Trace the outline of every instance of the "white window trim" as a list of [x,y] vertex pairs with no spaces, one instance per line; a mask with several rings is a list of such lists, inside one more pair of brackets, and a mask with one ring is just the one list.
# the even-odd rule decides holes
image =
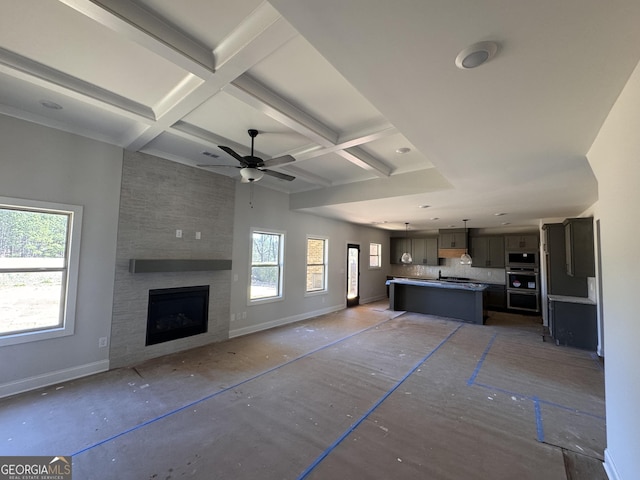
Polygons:
[[[326,237],[318,235],[307,235],[305,242],[305,261],[304,265],[305,291],[305,297],[308,297],[320,295],[324,295],[328,294],[328,269],[329,271],[328,263],[329,255],[328,257],[329,243],[329,239]],[[306,284],[308,249],[308,239],[321,240],[325,241],[324,256],[324,288],[320,290],[308,291],[306,289]]]
[[50,339],[73,335],[75,330],[77,292],[83,210],[82,206],[31,200],[6,197],[0,197],[0,207],[25,208],[39,210],[46,212],[71,214],[70,230],[68,234],[69,244],[69,253],[67,270],[65,302],[62,326],[28,332],[4,335],[0,337],[0,347]]
[[[247,296],[247,305],[252,306],[276,302],[280,302],[284,300],[284,278],[285,274],[284,269],[285,244],[286,238],[286,232],[267,228],[262,228],[252,227],[250,231],[248,273]],[[254,233],[259,233],[281,235],[279,264],[280,268],[279,289],[280,294],[278,296],[252,299],[251,296],[252,269],[253,237]]]
[[[382,245],[381,243],[373,242],[369,242],[368,269],[373,270],[378,270],[382,269]],[[371,255],[370,254],[370,248],[372,244],[378,245],[379,247],[379,253],[378,257],[380,261],[378,266],[371,266],[370,259]]]

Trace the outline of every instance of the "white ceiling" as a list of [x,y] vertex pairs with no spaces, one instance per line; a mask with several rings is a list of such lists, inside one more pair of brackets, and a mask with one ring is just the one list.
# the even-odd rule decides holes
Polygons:
[[[636,0],[483,0],[401,0],[390,2],[363,0],[233,0],[59,0],[3,0],[0,18],[0,113],[194,166],[211,163],[234,166],[239,163],[217,147],[225,144],[243,155],[249,154],[249,128],[260,130],[255,142],[256,154],[264,159],[289,154],[297,161],[272,168],[297,178],[290,182],[265,175],[259,184],[290,194],[290,208],[393,230],[403,230],[406,221],[417,231],[459,226],[466,217],[470,228],[536,226],[539,219],[576,216],[597,200],[597,183],[585,157],[602,123],[640,57],[640,3]],[[491,39],[500,45],[496,57],[474,70],[459,70],[454,63],[457,53],[472,43]],[[239,178],[237,168],[221,167],[209,170]],[[64,108],[57,110],[43,107],[41,101],[55,102]],[[401,146],[412,149],[408,154],[395,153]]]

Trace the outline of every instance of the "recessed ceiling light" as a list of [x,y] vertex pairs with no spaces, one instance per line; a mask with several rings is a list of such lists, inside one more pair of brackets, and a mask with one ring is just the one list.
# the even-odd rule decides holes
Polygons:
[[219,158],[219,155],[216,154],[208,151],[202,151],[201,154],[210,157],[215,158]]
[[508,225],[511,223],[509,222],[502,222],[502,225]]
[[494,213],[495,216],[502,216],[506,215],[506,213]]
[[397,149],[396,148],[396,153],[401,154],[406,154],[410,152],[411,150],[410,148],[406,147],[402,147]]
[[471,69],[479,66],[490,60],[496,53],[498,49],[497,43],[489,41],[484,41],[472,45],[462,50],[455,59],[456,66],[461,69]]
[[450,228],[455,228],[456,226],[457,225],[452,225],[454,224],[447,226]]
[[430,219],[434,221],[436,220],[439,220],[439,217],[434,217]]
[[419,208],[424,209],[426,208],[430,208],[430,205],[422,204],[424,205],[419,205]]
[[52,101],[43,100],[39,103],[44,107],[49,109],[58,110],[60,110],[64,108],[60,105]]

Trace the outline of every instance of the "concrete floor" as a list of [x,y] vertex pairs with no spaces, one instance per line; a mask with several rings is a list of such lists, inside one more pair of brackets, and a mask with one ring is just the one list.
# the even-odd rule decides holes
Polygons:
[[493,312],[484,326],[466,324],[437,317],[388,311],[382,301],[150,361],[132,368],[125,368],[0,400],[0,455],[70,455],[73,460],[73,479],[256,479],[325,479],[329,478],[410,479],[606,479],[601,463],[605,446],[604,371],[595,354],[542,341],[540,318]]

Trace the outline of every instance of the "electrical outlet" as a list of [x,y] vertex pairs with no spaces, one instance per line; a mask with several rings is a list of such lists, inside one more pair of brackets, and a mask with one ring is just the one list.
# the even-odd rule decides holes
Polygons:
[[108,337],[100,337],[99,340],[98,344],[99,348],[103,348],[107,347],[108,343]]
[[200,240],[201,238],[201,232],[196,232],[195,234],[195,238],[196,240]]
[[182,230],[178,229],[176,231],[176,238],[182,238]]

